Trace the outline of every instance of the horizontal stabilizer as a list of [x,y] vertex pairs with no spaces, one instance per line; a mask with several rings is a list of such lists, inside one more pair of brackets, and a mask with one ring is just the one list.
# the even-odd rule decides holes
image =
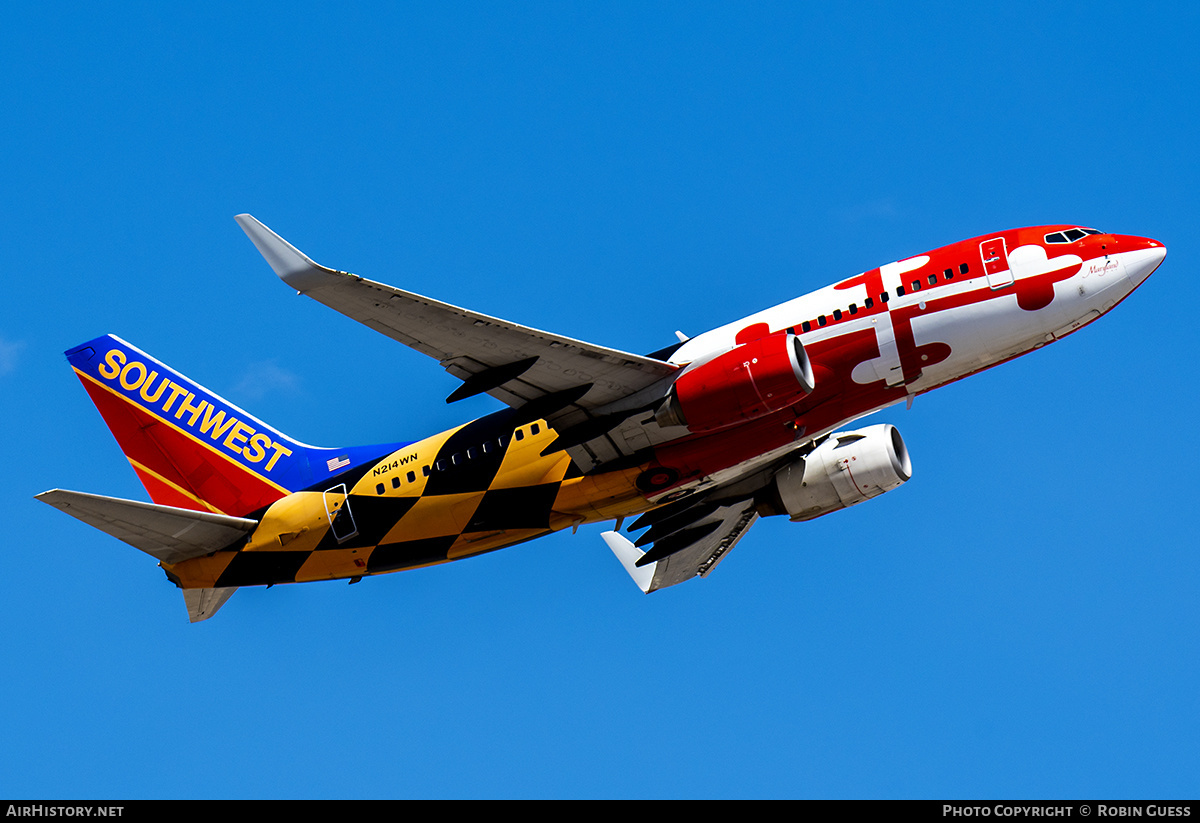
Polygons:
[[212,617],[231,596],[236,591],[237,587],[189,589],[182,590],[189,617],[190,622],[195,623]]
[[55,489],[35,496],[40,500],[151,555],[163,563],[174,564],[226,548],[254,530],[259,522],[255,520],[78,492]]

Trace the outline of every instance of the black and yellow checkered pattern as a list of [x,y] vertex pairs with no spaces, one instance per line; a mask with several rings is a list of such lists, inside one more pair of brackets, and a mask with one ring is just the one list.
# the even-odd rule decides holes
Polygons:
[[251,515],[261,523],[243,544],[164,568],[171,579],[183,588],[230,587],[357,577],[443,563],[509,546],[573,525],[637,514],[651,507],[635,483],[643,466],[584,477],[565,452],[540,453],[558,436],[543,420],[514,426],[515,411],[506,410],[434,436],[337,475],[317,487],[294,493]]

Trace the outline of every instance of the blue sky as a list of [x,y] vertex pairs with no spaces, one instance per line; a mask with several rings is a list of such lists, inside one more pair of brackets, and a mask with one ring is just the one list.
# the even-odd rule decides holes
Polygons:
[[[5,299],[0,302],[0,420],[11,444],[3,496],[0,797],[1196,797],[1200,770],[1200,565],[1196,535],[1196,335],[1185,278],[1196,270],[1197,12],[1184,4],[859,4],[820,9],[802,4],[209,4],[195,8],[126,3],[117,9],[66,3],[7,8],[0,34]],[[1014,225],[1068,222],[1159,238],[1170,250],[1163,268],[1111,315],[1065,341],[877,416],[900,427],[914,457],[914,480],[880,500],[806,524],[763,520],[710,578],[643,597],[605,549],[596,525],[449,566],[362,581],[241,590],[213,621],[189,626],[180,595],[148,557],[32,499],[53,486],[140,499],[147,497],[61,354],[103,332],[121,336],[299,440],[331,446],[416,439],[497,408],[488,397],[445,406],[455,381],[429,360],[285,288],[231,219],[250,211],[320,262],[515,321],[641,353],[894,259]]]

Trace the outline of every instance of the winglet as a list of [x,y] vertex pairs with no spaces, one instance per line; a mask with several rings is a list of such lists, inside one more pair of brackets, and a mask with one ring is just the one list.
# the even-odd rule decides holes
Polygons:
[[300,292],[328,283],[328,276],[337,272],[316,263],[250,214],[242,214],[235,217],[236,221],[279,277],[286,283]]
[[641,567],[636,566],[637,561],[645,554],[630,541],[615,531],[609,531],[601,534],[602,538],[636,584],[644,593],[648,593],[653,580],[656,563],[651,563]]

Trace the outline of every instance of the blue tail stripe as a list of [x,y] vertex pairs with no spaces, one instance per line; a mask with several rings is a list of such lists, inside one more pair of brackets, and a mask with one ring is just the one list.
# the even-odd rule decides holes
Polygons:
[[67,351],[66,356],[75,369],[166,423],[279,487],[295,491],[311,486],[360,464],[378,459],[410,443],[400,443],[338,448],[323,448],[300,443],[211,392],[116,336],[104,335]]

